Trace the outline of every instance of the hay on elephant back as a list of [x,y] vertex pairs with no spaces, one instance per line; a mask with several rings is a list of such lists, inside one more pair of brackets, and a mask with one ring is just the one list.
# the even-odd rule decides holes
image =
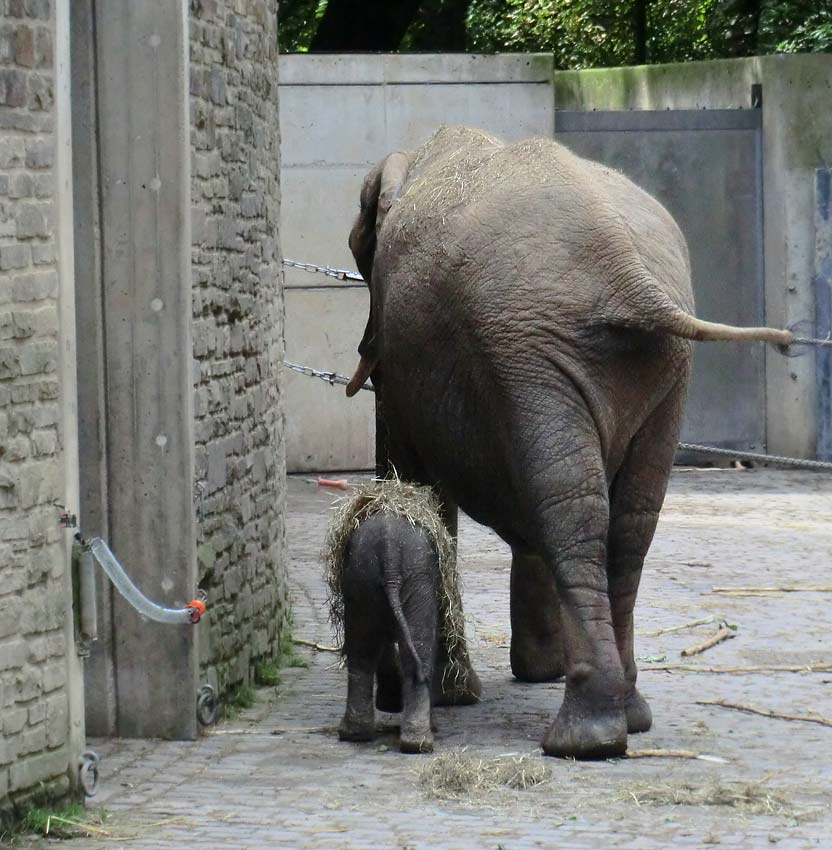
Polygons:
[[342,584],[346,553],[351,536],[363,521],[376,514],[385,513],[406,519],[413,527],[424,530],[435,549],[438,557],[440,639],[447,649],[449,663],[444,672],[443,683],[465,688],[468,668],[460,584],[456,563],[456,547],[441,518],[439,501],[431,488],[413,485],[393,477],[385,479],[378,479],[359,485],[351,497],[341,501],[331,522],[323,552],[329,596],[330,619],[343,652],[344,610]]

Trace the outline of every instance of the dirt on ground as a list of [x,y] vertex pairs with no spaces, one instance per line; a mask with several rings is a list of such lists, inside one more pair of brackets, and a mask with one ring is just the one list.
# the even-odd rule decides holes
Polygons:
[[[102,758],[100,792],[89,804],[94,819],[88,836],[73,840],[74,850],[120,847],[159,850],[189,845],[201,848],[327,848],[395,850],[519,850],[523,848],[632,848],[705,847],[786,849],[832,847],[832,615],[832,476],[793,472],[677,469],[644,574],[636,615],[641,690],[654,710],[653,730],[630,738],[630,750],[684,751],[699,758],[659,755],[590,763],[542,758],[537,744],[562,699],[563,683],[533,685],[514,682],[509,669],[509,550],[494,534],[463,517],[460,534],[460,561],[471,655],[484,684],[484,700],[474,707],[438,709],[435,756],[405,756],[397,751],[394,715],[379,716],[384,728],[376,743],[340,744],[335,731],[344,707],[345,675],[335,654],[298,648],[309,667],[285,669],[278,687],[259,690],[257,704],[194,742],[92,741]],[[343,495],[294,477],[289,483],[288,539],[296,637],[326,646],[332,643],[319,555],[333,499]],[[680,652],[714,635],[724,623],[734,636],[699,655],[683,658]],[[784,719],[706,703],[713,701],[814,720]],[[713,589],[746,587],[787,588],[746,595],[716,593]]]

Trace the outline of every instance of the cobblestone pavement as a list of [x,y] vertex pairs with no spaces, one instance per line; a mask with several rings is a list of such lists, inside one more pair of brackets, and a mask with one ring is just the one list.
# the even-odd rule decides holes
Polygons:
[[[194,846],[201,848],[306,848],[488,850],[548,847],[580,848],[757,847],[797,848],[832,847],[832,729],[814,723],[785,721],[697,704],[697,700],[723,700],[786,713],[832,715],[832,672],[731,674],[658,671],[650,667],[680,661],[680,650],[711,635],[715,624],[637,639],[642,690],[654,709],[654,730],[630,739],[631,748],[688,749],[727,760],[722,762],[660,758],[584,763],[547,759],[551,780],[526,791],[506,789],[452,801],[430,798],[419,786],[417,772],[431,757],[399,755],[393,733],[367,745],[340,744],[334,733],[343,708],[345,682],[332,654],[305,652],[309,668],[286,670],[279,688],[262,691],[255,707],[196,742],[92,741],[102,756],[101,789],[91,806],[108,811],[107,837],[74,840],[74,850],[122,846],[139,850]],[[828,592],[784,592],[766,597],[727,597],[710,592],[713,586],[829,584],[832,558],[832,478],[801,473],[677,470],[647,566],[637,612],[638,631],[651,632],[713,615],[737,626],[736,637],[691,660],[697,666],[805,665],[832,662]],[[527,685],[512,682],[508,660],[508,550],[492,533],[464,520],[460,548],[472,656],[484,683],[484,701],[476,707],[438,710],[437,754],[464,745],[470,754],[533,753],[562,696],[563,684]],[[333,494],[301,479],[291,479],[288,529],[296,636],[330,644],[318,555]],[[784,814],[754,814],[723,805],[650,804],[643,787],[667,791],[739,781],[784,800]]]

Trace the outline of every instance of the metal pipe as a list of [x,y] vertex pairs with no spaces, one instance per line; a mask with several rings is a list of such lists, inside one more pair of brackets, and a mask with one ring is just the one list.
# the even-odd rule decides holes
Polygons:
[[89,642],[97,640],[97,611],[95,577],[93,558],[93,554],[87,547],[81,549],[79,560],[79,605],[80,609],[79,626],[81,640]]

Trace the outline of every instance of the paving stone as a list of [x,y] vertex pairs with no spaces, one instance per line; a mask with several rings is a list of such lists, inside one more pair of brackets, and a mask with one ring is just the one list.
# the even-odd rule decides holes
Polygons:
[[[173,850],[186,841],[204,848],[483,850],[538,848],[665,850],[669,847],[796,848],[825,847],[832,823],[828,802],[832,786],[832,737],[824,726],[754,716],[695,704],[700,699],[721,699],[789,713],[830,713],[827,674],[760,673],[740,675],[650,671],[659,661],[641,660],[640,687],[653,706],[654,729],[631,739],[630,748],[686,749],[726,760],[640,759],[585,763],[546,759],[552,779],[527,791],[505,789],[457,800],[436,800],[422,792],[415,772],[432,757],[400,755],[394,733],[384,732],[374,744],[340,744],[334,732],[343,710],[346,682],[335,655],[299,649],[310,667],[284,669],[279,687],[259,690],[257,704],[195,742],[91,741],[102,756],[101,789],[92,804],[109,811],[108,830],[130,837],[130,850]],[[689,663],[708,666],[829,663],[827,594],[793,593],[767,598],[729,598],[710,592],[713,586],[814,584],[832,549],[832,478],[800,472],[679,471],[675,473],[646,568],[636,613],[637,631],[653,632],[714,615],[737,625],[737,636]],[[509,549],[493,534],[463,517],[460,526],[460,561],[472,659],[484,682],[484,699],[478,706],[437,710],[436,755],[462,746],[474,755],[533,754],[563,695],[562,683],[532,685],[513,682],[509,667]],[[327,645],[334,641],[326,617],[326,595],[318,557],[333,496],[298,477],[290,479],[287,527],[295,636]],[[750,814],[726,806],[654,805],[634,802],[642,787],[700,786],[712,782],[755,782],[786,799],[797,817]],[[677,662],[681,650],[711,634],[714,624],[651,636],[638,634],[638,656]],[[111,838],[86,838],[73,840],[73,850],[113,847]],[[383,724],[394,724],[396,716],[379,715]]]

